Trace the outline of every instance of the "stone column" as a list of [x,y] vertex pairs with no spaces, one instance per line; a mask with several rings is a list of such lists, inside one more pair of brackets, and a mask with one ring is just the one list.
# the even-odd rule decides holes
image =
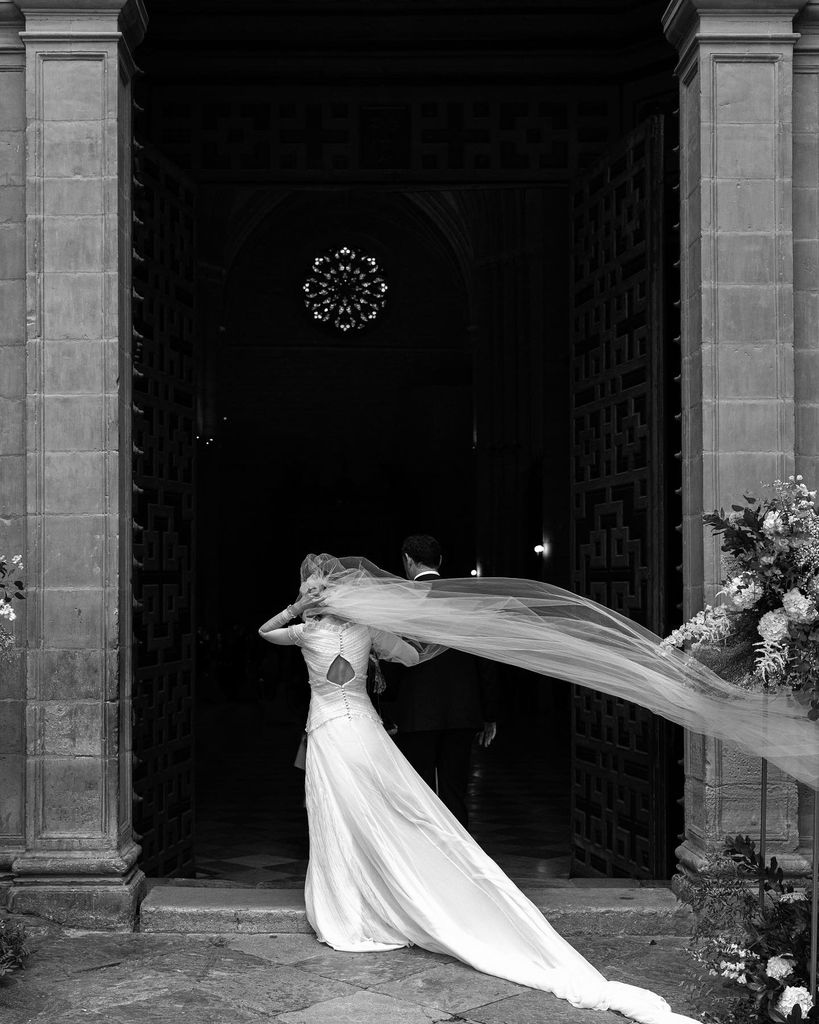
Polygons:
[[141,0],[20,0],[26,61],[27,409],[28,604],[27,609],[27,775],[25,851],[14,860],[10,907],[78,926],[131,928],[143,883],[131,828],[130,743],[130,448],[131,72],[130,48],[140,40],[147,20]]
[[793,127],[794,324],[795,390],[795,443],[796,467],[812,488],[819,479],[819,0],[811,0],[803,10],[796,25],[800,35],[794,52]]
[[[25,53],[19,34],[23,26],[22,17],[10,0],[0,0],[0,554],[25,553],[26,476],[25,467],[26,337],[25,306]],[[24,846],[25,753],[24,748],[25,692],[24,651],[20,645],[9,662],[0,663],[0,889],[5,888],[11,863]],[[25,624],[24,605],[20,604],[16,633],[21,638]]]
[[[793,19],[806,0],[769,0],[764,4],[738,4],[733,0],[673,0],[663,16],[665,32],[679,50],[681,188],[683,464],[685,614],[689,616],[714,599],[721,574],[720,543],[702,526],[701,512],[736,501],[747,490],[794,471],[794,384],[792,188],[792,149]],[[695,869],[704,851],[720,844],[727,834],[754,830],[759,821],[759,762],[735,749],[697,735],[688,735],[686,745],[686,840],[677,852],[682,863]],[[798,799],[793,781],[772,769],[769,788],[768,841],[786,863],[798,846]]]
[[[799,36],[794,53],[793,120],[794,341],[795,387],[795,448],[796,470],[803,475],[810,488],[819,487],[819,0],[809,0],[795,23]],[[810,863],[813,832],[813,794],[809,787],[799,785],[799,849],[806,862]]]

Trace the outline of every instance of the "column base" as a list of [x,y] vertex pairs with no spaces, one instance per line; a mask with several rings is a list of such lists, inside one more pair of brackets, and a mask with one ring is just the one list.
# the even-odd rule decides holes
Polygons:
[[126,856],[79,852],[72,854],[61,852],[51,855],[47,853],[26,854],[17,859],[13,866],[14,875],[7,901],[9,912],[34,915],[65,926],[108,931],[135,931],[139,906],[146,893],[146,877],[136,864],[137,847]]
[[[678,865],[678,872],[671,881],[672,890],[678,897],[684,890],[688,880],[699,875],[708,867],[710,863],[707,852],[688,839],[675,849]],[[766,851],[765,858],[769,864],[771,857],[776,857],[778,863],[787,879],[794,881],[801,878],[810,877],[812,867],[810,857],[798,851],[784,852],[770,846]],[[711,852],[715,854],[723,850],[723,844],[715,844]]]

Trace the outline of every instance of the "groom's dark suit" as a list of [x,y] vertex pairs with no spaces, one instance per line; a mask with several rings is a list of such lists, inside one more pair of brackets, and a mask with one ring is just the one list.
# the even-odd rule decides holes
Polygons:
[[[401,750],[416,770],[464,826],[468,825],[467,797],[470,769],[471,746],[476,733],[487,723],[497,721],[497,688],[493,664],[456,650],[449,650],[439,656],[412,668],[398,668],[388,673],[389,685],[385,697],[391,704],[391,716],[398,728],[396,740]],[[435,573],[424,573],[416,581],[429,581],[439,578]]]

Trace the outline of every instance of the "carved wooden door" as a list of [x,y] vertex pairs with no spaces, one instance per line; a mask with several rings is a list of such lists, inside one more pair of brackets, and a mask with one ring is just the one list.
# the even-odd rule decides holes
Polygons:
[[143,147],[136,157],[133,282],[134,362],[133,480],[135,677],[133,687],[134,827],[143,850],[141,866],[149,877],[193,874],[194,769],[193,754],[193,703],[195,636],[193,569],[195,435],[194,320],[195,268],[195,190],[182,173],[156,153]]
[[[668,439],[676,408],[669,408],[666,296],[666,237],[663,120],[656,116],[641,126],[576,183],[573,193],[572,431],[573,588],[661,633],[668,627],[667,592],[677,582],[668,571],[670,538],[674,537],[673,488],[670,492]],[[578,687],[573,694],[572,735],[572,802],[573,870],[579,874],[667,878],[675,840],[673,833],[679,772],[677,731],[638,706]]]

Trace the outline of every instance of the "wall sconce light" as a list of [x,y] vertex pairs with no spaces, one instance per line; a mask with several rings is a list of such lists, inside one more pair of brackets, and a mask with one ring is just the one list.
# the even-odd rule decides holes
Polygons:
[[543,557],[548,557],[550,550],[550,545],[548,541],[544,539],[543,543],[540,543],[534,546],[534,551],[536,555]]

